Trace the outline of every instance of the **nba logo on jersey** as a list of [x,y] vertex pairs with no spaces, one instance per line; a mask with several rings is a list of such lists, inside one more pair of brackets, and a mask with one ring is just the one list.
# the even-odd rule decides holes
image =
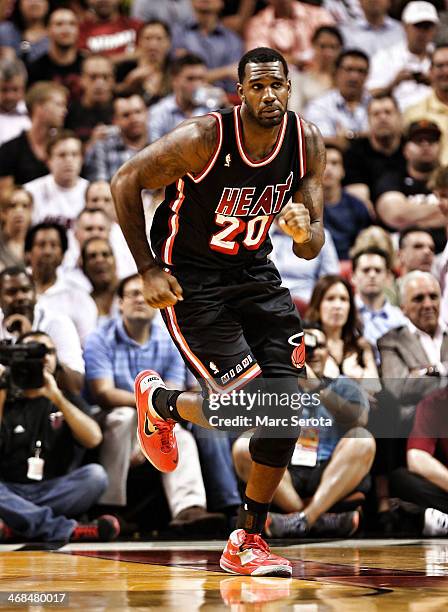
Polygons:
[[231,155],[229,154],[227,154],[225,158],[225,161],[224,166],[226,167],[230,167],[231,159]]

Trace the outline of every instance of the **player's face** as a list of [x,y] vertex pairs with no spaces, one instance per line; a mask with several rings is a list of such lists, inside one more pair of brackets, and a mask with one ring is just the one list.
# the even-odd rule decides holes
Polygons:
[[280,124],[287,109],[290,92],[290,81],[286,78],[281,61],[259,63],[248,63],[245,68],[245,75],[242,83],[237,84],[238,93],[248,112],[257,123],[264,127],[273,127]]

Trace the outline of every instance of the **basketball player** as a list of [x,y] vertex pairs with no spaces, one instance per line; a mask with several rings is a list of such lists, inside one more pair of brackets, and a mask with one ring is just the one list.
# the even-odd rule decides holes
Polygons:
[[[125,163],[113,179],[112,187],[118,218],[144,283],[144,296],[150,305],[161,310],[171,336],[203,387],[203,395],[166,389],[160,377],[150,369],[140,373],[135,382],[139,441],[146,458],[162,471],[174,470],[179,459],[173,429],[175,422],[183,419],[208,427],[205,415],[210,394],[226,393],[244,387],[244,391],[274,387],[290,394],[298,392],[298,376],[304,372],[303,336],[299,317],[274,265],[267,258],[272,246],[267,233],[276,215],[280,214],[280,226],[291,238],[295,256],[309,260],[318,254],[324,242],[321,184],[326,152],[318,129],[287,110],[290,87],[287,63],[280,53],[265,47],[247,52],[240,61],[238,91],[242,104],[236,108],[189,119]],[[261,536],[272,497],[291,458],[299,430],[288,436],[269,436],[259,427],[251,439],[250,450],[253,463],[236,529],[230,536],[220,562],[221,568],[235,574],[291,576],[292,563],[271,553]],[[165,200],[156,211],[151,230],[152,254],[146,238],[141,190],[166,187]]]

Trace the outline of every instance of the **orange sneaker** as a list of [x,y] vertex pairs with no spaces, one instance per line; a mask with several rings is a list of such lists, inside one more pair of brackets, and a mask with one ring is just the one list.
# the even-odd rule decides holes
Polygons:
[[173,419],[165,420],[156,412],[152,403],[153,392],[158,388],[167,388],[157,372],[150,370],[144,370],[137,375],[134,385],[138,422],[137,427],[138,440],[143,453],[150,463],[161,472],[171,472],[176,469],[178,462],[178,450],[176,438],[173,429],[176,423]]
[[292,574],[292,566],[291,562],[284,558],[272,554],[267,544],[260,535],[247,533],[244,529],[239,529],[234,531],[230,534],[229,539],[220,559],[220,567],[229,573],[236,574],[254,576],[267,576],[290,577]]

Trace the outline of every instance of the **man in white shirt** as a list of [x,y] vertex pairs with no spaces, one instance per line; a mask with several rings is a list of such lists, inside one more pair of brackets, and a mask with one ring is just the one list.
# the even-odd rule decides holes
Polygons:
[[47,147],[48,158],[47,163],[51,173],[26,183],[25,187],[32,195],[34,200],[33,217],[33,223],[38,223],[44,221],[53,221],[62,224],[68,229],[71,225],[73,220],[84,207],[84,197],[88,182],[80,176],[83,161],[81,141],[71,131],[62,130],[49,140]]
[[55,312],[62,313],[70,317],[75,326],[82,344],[89,333],[95,329],[97,321],[97,311],[95,303],[87,291],[83,291],[80,287],[72,285],[60,272],[60,268],[67,246],[67,235],[64,227],[56,223],[48,222],[43,222],[32,227],[28,230],[25,241],[25,254],[30,265],[38,299],[38,304]]
[[439,22],[437,12],[434,6],[428,2],[420,1],[409,2],[402,13],[402,22],[405,28],[406,38],[387,48],[379,51],[373,56],[370,73],[367,85],[372,94],[385,93],[392,93],[397,100],[402,111],[408,107],[420,101],[430,93],[428,74],[430,67],[430,49],[436,33],[436,27]]
[[22,267],[10,267],[4,269],[0,274],[0,339],[15,339],[26,331],[37,330],[47,333],[52,339],[56,347],[61,378],[65,389],[74,393],[81,393],[84,381],[84,362],[79,338],[74,325],[70,318],[65,315],[55,312],[36,304],[36,291],[32,278]]
[[23,62],[17,59],[11,60],[4,60],[0,62],[0,145],[5,142],[17,137],[22,131],[27,130],[31,127],[31,123],[24,99],[27,77],[27,72]]

